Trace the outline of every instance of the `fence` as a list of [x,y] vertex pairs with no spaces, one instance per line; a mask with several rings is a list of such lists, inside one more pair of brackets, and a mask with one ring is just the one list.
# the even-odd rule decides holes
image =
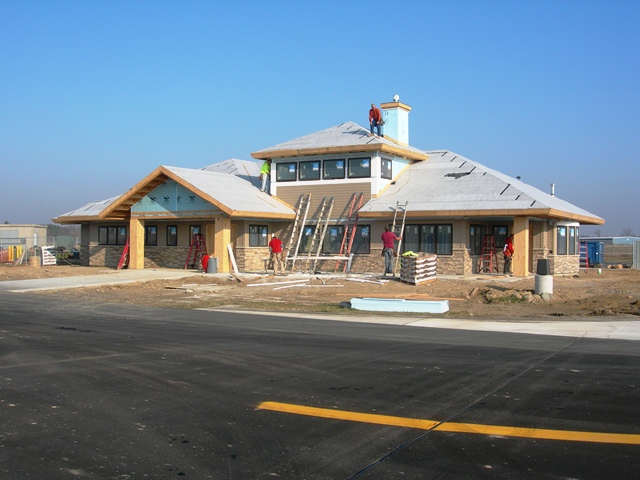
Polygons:
[[640,240],[635,240],[633,246],[633,268],[638,269],[640,269]]

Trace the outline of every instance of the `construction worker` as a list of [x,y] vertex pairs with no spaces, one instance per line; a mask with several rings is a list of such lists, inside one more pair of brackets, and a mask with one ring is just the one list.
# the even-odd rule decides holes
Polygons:
[[382,118],[381,111],[374,105],[376,104],[371,104],[371,108],[369,112],[370,132],[370,136],[374,136],[374,126],[377,130],[377,135],[382,136],[381,132]]
[[503,274],[511,274],[512,261],[512,257],[514,252],[513,239],[513,234],[511,234],[506,240],[503,250],[504,264],[503,270]]
[[259,179],[262,180],[262,185],[260,191],[268,193],[267,188],[269,184],[270,176],[271,160],[266,160],[261,167]]
[[280,275],[284,275],[284,263],[282,246],[283,246],[282,242],[274,233],[271,240],[269,244],[269,249],[271,253],[271,259],[273,266],[274,272],[274,276],[277,275],[277,270],[279,267]]
[[393,274],[393,261],[392,259],[395,254],[395,246],[394,242],[403,238],[398,236],[393,232],[392,232],[388,226],[385,226],[385,232],[381,236],[383,244],[383,255],[385,259],[385,270],[384,277],[388,274]]

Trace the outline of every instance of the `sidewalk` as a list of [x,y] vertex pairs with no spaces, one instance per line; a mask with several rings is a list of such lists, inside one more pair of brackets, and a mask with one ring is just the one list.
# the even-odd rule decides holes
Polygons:
[[194,270],[160,269],[143,269],[139,270],[129,269],[121,270],[104,270],[104,274],[94,275],[61,277],[41,279],[18,280],[12,281],[0,281],[0,291],[15,292],[21,292],[19,293],[47,290],[53,290],[84,287],[114,285],[140,282],[156,280],[165,280],[190,277],[196,275],[203,275],[202,271]]

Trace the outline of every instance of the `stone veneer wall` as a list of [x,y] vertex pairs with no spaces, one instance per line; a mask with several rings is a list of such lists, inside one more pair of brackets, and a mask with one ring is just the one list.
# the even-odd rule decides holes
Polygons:
[[117,268],[119,262],[123,252],[124,246],[92,245],[88,247],[88,253],[87,258],[89,262],[85,263],[89,266],[102,266],[112,268]]
[[269,247],[236,247],[236,248],[234,253],[239,272],[257,272],[264,273],[264,262],[261,260],[270,256]]
[[[161,247],[155,246],[145,246],[145,253],[144,268],[184,268],[189,252],[189,247],[171,246],[165,246]],[[197,269],[201,269],[202,265],[201,264],[194,267]],[[193,251],[190,261],[193,261]]]
[[549,257],[550,261],[550,265],[552,274],[557,275],[569,275],[578,274],[580,269],[580,264],[579,255],[553,255]]

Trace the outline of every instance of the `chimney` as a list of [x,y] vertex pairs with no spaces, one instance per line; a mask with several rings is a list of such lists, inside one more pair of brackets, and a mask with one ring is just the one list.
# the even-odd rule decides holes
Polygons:
[[551,187],[551,191],[550,195],[553,196],[555,196],[555,183],[551,183],[550,185]]
[[409,121],[408,117],[412,107],[399,102],[399,95],[394,95],[393,102],[381,103],[382,116],[384,123],[383,132],[385,137],[389,137],[398,142],[407,145],[409,144]]

